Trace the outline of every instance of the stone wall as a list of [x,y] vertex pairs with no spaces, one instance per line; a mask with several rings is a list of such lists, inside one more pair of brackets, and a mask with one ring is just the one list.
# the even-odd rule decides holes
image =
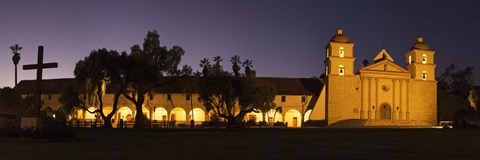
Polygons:
[[328,76],[326,92],[327,94],[326,100],[327,102],[327,113],[328,124],[334,123],[340,120],[351,119],[360,119],[360,111],[361,107],[360,94],[360,80],[359,76],[341,76],[331,75]]
[[413,80],[409,82],[408,89],[408,106],[409,116],[408,116],[410,120],[423,121],[430,123],[434,126],[436,124],[437,116],[437,83],[438,82],[434,81]]

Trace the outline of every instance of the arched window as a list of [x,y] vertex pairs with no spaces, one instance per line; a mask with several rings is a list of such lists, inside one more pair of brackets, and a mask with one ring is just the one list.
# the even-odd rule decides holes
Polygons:
[[408,60],[408,64],[411,64],[412,62],[412,57],[413,56],[409,55]]
[[385,63],[384,67],[384,71],[387,71],[387,65]]
[[345,69],[343,65],[339,65],[339,75],[343,76],[345,71]]
[[422,79],[425,80],[427,79],[427,73],[428,72],[424,71],[422,73]]
[[422,63],[425,64],[427,63],[427,56],[428,55],[424,54],[422,56]]
[[344,57],[344,49],[345,48],[341,47],[339,49],[339,57]]

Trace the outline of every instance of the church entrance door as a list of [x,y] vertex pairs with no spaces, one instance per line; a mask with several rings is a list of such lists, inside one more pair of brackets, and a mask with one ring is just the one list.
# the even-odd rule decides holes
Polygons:
[[389,120],[391,120],[391,109],[390,105],[386,104],[383,104],[380,109],[380,119]]

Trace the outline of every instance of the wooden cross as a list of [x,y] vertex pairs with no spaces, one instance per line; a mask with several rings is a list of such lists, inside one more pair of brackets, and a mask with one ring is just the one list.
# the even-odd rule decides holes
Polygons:
[[35,113],[38,117],[40,115],[41,103],[41,91],[42,73],[43,69],[50,68],[56,68],[58,67],[58,63],[43,63],[43,50],[44,50],[43,46],[39,46],[38,49],[38,53],[37,64],[33,64],[25,65],[23,66],[23,70],[31,70],[36,69],[37,71],[36,83],[35,96]]

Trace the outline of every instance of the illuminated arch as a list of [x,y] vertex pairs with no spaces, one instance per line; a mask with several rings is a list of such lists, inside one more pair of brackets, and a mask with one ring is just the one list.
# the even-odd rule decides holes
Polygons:
[[[113,108],[111,107],[106,106],[108,107],[103,107],[103,113],[106,115],[110,114],[113,110]],[[92,109],[91,111],[93,111]]]
[[339,57],[344,57],[344,51],[345,53],[344,47],[340,47],[339,50]]
[[339,66],[339,70],[338,74],[343,76],[345,73],[345,69],[344,65],[340,64]]
[[121,107],[117,112],[117,118],[115,119],[119,120],[122,119],[124,121],[133,121],[134,119],[132,112],[132,110],[128,107]]
[[155,108],[153,116],[153,120],[163,121],[167,121],[168,119],[168,113],[166,109],[162,107],[159,107]]
[[[193,110],[193,120],[196,121],[203,121],[207,120],[205,118],[205,111],[203,109],[199,108],[194,108]],[[192,111],[190,111],[189,114],[189,120],[191,120],[192,118]]]
[[182,108],[177,107],[172,110],[171,109],[169,120],[172,121],[186,121],[186,111]]
[[422,56],[422,64],[426,64],[427,62],[427,56],[428,55],[424,54]]
[[428,72],[424,71],[422,73],[422,80],[427,80],[427,73]]
[[255,120],[253,121],[258,122],[264,121],[263,120],[263,114],[261,112],[255,113],[257,112],[250,112],[246,114],[244,119],[247,121]]
[[308,121],[311,114],[312,110],[307,110],[304,115],[304,122]]
[[292,109],[288,110],[285,114],[285,122],[288,123],[287,127],[301,127],[301,115],[299,111],[294,109]]
[[267,120],[268,123],[283,122],[283,117],[282,113],[278,111],[275,113],[276,110],[275,109],[271,109],[267,114],[268,119]]
[[95,114],[88,112],[89,111],[93,111],[91,112],[95,111],[95,107],[90,107],[89,106],[88,111],[85,111],[85,115],[84,119],[86,119],[90,120],[95,119]]

